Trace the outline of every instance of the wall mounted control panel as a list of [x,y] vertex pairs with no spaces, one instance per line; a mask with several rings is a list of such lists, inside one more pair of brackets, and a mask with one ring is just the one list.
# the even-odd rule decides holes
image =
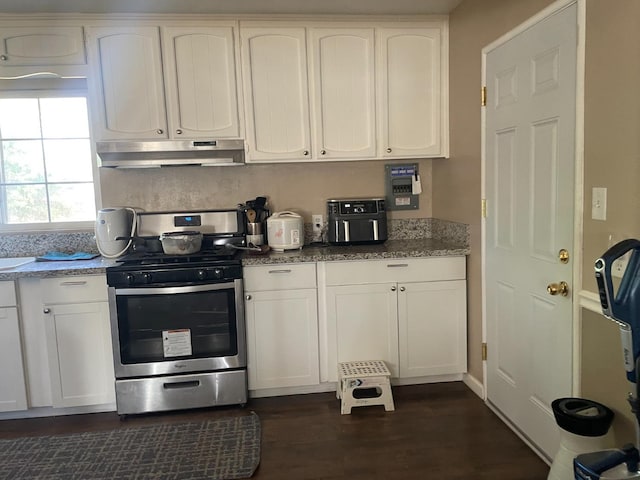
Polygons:
[[419,195],[422,191],[421,186],[421,182],[417,164],[385,164],[386,202],[387,210],[406,210],[419,208]]

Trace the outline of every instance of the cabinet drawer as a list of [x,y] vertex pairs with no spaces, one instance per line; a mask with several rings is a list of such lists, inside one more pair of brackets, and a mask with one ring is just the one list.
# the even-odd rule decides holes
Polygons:
[[307,264],[276,264],[265,266],[249,266],[243,268],[245,287],[245,291],[263,291],[316,288],[316,272],[315,263],[309,263]]
[[48,278],[41,280],[42,300],[44,304],[82,303],[86,302],[107,301],[107,292],[106,277],[103,275],[93,275],[89,276],[72,276]]
[[16,300],[15,287],[13,281],[2,281],[0,284],[0,307],[13,306],[17,306]]
[[400,283],[409,282],[439,281],[464,279],[466,275],[465,257],[404,258],[378,260],[331,262],[326,262],[326,285],[345,285],[395,282]]

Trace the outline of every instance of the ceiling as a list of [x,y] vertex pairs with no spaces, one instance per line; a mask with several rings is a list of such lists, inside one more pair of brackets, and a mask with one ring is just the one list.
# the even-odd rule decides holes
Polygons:
[[1,0],[0,13],[177,13],[230,14],[369,14],[390,15],[429,14],[447,14],[463,0]]

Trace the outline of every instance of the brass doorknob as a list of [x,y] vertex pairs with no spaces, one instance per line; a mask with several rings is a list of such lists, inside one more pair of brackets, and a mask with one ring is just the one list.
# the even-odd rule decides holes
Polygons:
[[547,291],[549,294],[554,296],[559,294],[565,297],[568,296],[569,290],[568,283],[562,281],[558,283],[552,283],[547,286]]

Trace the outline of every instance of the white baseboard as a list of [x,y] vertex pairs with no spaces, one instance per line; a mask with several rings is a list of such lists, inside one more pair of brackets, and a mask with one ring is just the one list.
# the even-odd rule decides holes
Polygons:
[[463,375],[462,380],[464,384],[478,396],[485,401],[485,395],[483,383],[471,375],[467,373]]

